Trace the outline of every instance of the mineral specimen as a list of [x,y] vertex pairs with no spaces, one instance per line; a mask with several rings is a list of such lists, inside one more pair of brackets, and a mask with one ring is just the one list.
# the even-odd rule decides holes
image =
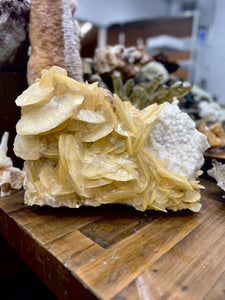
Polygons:
[[208,142],[211,148],[212,147],[220,147],[225,145],[225,132],[223,128],[222,129],[222,124],[218,122],[215,123],[210,126],[207,126],[205,122],[201,120],[198,127],[198,130],[207,136]]
[[141,67],[151,60],[152,58],[147,54],[146,50],[142,47],[132,47],[126,48],[120,44],[115,46],[107,46],[104,48],[97,48],[95,51],[94,59],[95,71],[99,74],[109,73],[114,70],[118,70],[123,73],[123,77],[127,79],[136,75],[140,71]]
[[222,163],[215,160],[213,160],[212,163],[212,169],[208,170],[207,173],[217,181],[217,185],[222,189],[225,191],[225,164],[222,164]]
[[205,101],[201,101],[198,106],[199,108],[199,114],[202,119],[206,122],[225,122],[225,109],[218,103],[214,101],[210,102]]
[[8,148],[7,146],[9,133],[5,132],[2,137],[2,138],[0,146],[0,178],[1,196],[6,196],[10,194],[11,192],[11,187],[14,189],[19,189],[22,187],[25,176],[25,173],[19,169],[14,167],[11,158],[7,156],[7,152]]
[[[0,69],[9,70],[15,70],[20,67],[22,68],[22,64],[25,63],[27,56],[27,52],[28,44],[26,44],[26,38],[28,41],[28,32],[29,16],[30,6],[29,2],[25,0],[21,1],[17,0],[1,0],[0,3]],[[17,56],[19,56],[20,61],[19,63],[15,61]]]
[[120,203],[130,205],[139,210],[154,209],[163,211],[185,209],[189,209],[195,212],[200,210],[200,186],[197,180],[203,160],[202,154],[208,145],[206,136],[197,131],[194,123],[187,115],[178,109],[176,99],[173,103],[153,104],[142,110],[137,110],[129,101],[121,101],[117,94],[111,96],[110,92],[98,87],[97,83],[91,84],[78,82],[66,76],[66,71],[56,66],[47,71],[43,71],[41,79],[31,86],[21,95],[16,99],[16,104],[22,107],[22,115],[16,127],[17,135],[14,145],[14,150],[17,155],[26,160],[25,165],[26,173],[25,186],[25,203],[29,205],[43,205],[77,207],[84,205],[98,206],[105,203]]
[[[125,83],[123,83],[121,74],[117,71],[113,71],[112,76],[113,88],[113,92],[117,94],[121,99],[125,101],[130,101],[136,108],[142,109],[149,105],[154,103],[161,104],[165,101],[171,103],[175,97],[180,100],[191,91],[192,86],[189,82],[185,82],[177,81],[170,86],[166,86],[161,84],[160,83],[163,77],[163,74],[154,75],[150,81],[146,81],[148,80],[138,82],[132,78],[128,79]],[[98,80],[98,85],[102,86],[101,80]]]
[[51,1],[51,0],[42,1],[38,0],[31,0],[30,17],[30,27],[29,34],[31,46],[31,55],[28,62],[27,75],[29,85],[35,82],[36,78],[40,78],[42,69],[48,69],[54,65],[57,65],[67,69],[69,76],[79,81],[82,81],[82,66],[79,52],[80,48],[79,40],[80,34],[80,30],[77,22],[74,21],[73,16],[74,10],[76,9],[76,5],[72,5],[74,1],[62,0]]
[[161,74],[162,76],[161,82],[164,83],[169,79],[169,74],[165,67],[161,63],[154,61],[152,61],[142,67],[140,70],[139,78],[140,76],[140,78],[152,80],[156,75]]

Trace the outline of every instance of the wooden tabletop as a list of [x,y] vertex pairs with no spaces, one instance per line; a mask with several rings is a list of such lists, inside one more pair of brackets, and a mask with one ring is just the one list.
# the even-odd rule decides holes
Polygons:
[[225,299],[225,192],[216,186],[215,182],[205,179],[201,182],[206,188],[202,193],[202,209],[198,214],[187,211],[163,213],[151,211],[139,212],[130,207],[115,205],[106,205],[98,208],[88,207],[82,207],[78,209],[40,207],[26,207],[23,203],[23,191],[15,192],[10,196],[0,199],[0,233],[17,252],[22,258],[41,278],[56,295],[60,299],[99,299],[128,300],[181,299]]
[[205,158],[211,159],[222,160],[224,161],[225,159],[225,152],[224,150],[222,151],[215,152],[217,151],[213,152],[212,150],[211,152],[209,151],[204,153]]

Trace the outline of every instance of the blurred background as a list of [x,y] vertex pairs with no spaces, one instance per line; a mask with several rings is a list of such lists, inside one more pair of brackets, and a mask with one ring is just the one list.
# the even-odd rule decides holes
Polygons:
[[225,27],[225,0],[219,0],[116,0],[112,1],[96,0],[77,0],[78,7],[74,17],[80,22],[83,35],[81,54],[82,57],[93,57],[94,53],[96,47],[103,47],[106,45],[113,45],[120,44],[126,47],[143,45],[151,56],[159,53],[163,53],[167,55],[169,60],[174,61],[179,63],[179,68],[175,74],[194,83],[212,95],[215,100],[222,104],[225,104],[225,87],[224,83],[225,73],[224,63],[225,59],[225,40],[221,29]]

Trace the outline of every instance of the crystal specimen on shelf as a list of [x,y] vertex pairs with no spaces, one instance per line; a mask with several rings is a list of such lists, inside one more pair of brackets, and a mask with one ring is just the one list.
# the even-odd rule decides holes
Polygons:
[[29,205],[41,205],[77,207],[84,205],[98,206],[105,203],[120,203],[130,205],[139,210],[154,209],[164,211],[170,209],[174,211],[187,208],[193,211],[200,211],[200,186],[197,180],[204,160],[203,153],[208,147],[206,136],[197,131],[194,123],[189,116],[179,110],[176,99],[173,103],[153,104],[142,110],[136,109],[130,102],[122,101],[117,95],[113,95],[108,91],[98,87],[97,83],[91,84],[78,82],[68,77],[65,70],[55,67],[47,71],[43,71],[41,79],[32,85],[17,98],[16,104],[22,107],[21,118],[17,124],[17,135],[14,145],[14,150],[17,155],[25,160],[26,177],[25,182],[25,203]]

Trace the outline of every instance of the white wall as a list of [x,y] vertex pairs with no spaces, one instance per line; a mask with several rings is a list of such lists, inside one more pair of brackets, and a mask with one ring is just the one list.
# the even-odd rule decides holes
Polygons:
[[[204,81],[204,88],[219,100],[219,102],[225,104],[225,0],[198,0],[198,4],[200,9],[200,25],[208,27],[206,39],[204,43],[198,45],[198,50],[197,61],[195,69],[194,82],[200,86]],[[81,20],[93,22],[95,25],[105,27],[109,26],[118,22],[121,23],[133,20],[148,19],[175,15],[179,9],[179,0],[95,0],[77,0],[78,8],[75,17]]]
[[75,16],[78,19],[92,22],[98,26],[108,26],[112,24],[125,22],[135,20],[154,18],[161,17],[166,15],[168,11],[168,0],[104,0],[77,0],[78,7]]
[[200,85],[203,80],[205,83],[205,87],[207,91],[217,98],[218,102],[225,104],[225,1],[223,0],[214,0],[215,10],[215,14],[210,27],[207,33],[206,39],[203,45],[199,46],[198,56],[196,68],[196,73],[195,82]]

